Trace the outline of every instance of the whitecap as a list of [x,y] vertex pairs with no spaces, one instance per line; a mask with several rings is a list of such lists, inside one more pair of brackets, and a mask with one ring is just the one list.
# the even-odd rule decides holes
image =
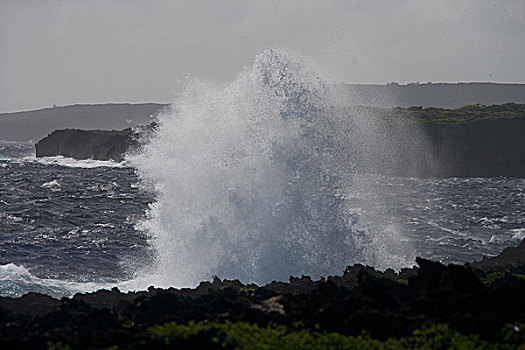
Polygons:
[[513,232],[512,237],[513,240],[521,240],[525,239],[525,228],[520,228],[518,229],[513,229],[512,232]]
[[56,179],[45,183],[41,185],[41,187],[46,188],[47,188],[52,191],[60,191],[61,187],[61,186]]
[[26,157],[19,161],[24,162],[28,162],[45,165],[55,165],[67,167],[78,168],[91,168],[102,167],[123,168],[133,166],[127,161],[116,162],[109,160],[108,161],[88,159],[83,160],[79,160],[72,158],[60,156],[56,156],[52,157]]
[[74,282],[62,280],[39,278],[30,273],[27,268],[11,263],[4,265],[0,265],[0,296],[7,297],[19,297],[30,292],[40,293],[56,297],[70,297],[77,293],[93,291],[110,286],[111,284],[98,283],[94,282]]
[[[129,280],[120,281],[116,280],[96,281],[91,281],[85,282],[36,277],[24,266],[8,263],[10,264],[0,265],[0,297],[8,297],[17,298],[29,293],[39,293],[51,296],[56,298],[71,297],[78,293],[88,293],[104,289],[109,290],[116,287],[123,292],[129,292],[141,290],[145,290],[149,285],[145,277]],[[169,287],[167,286],[158,286],[161,287]]]

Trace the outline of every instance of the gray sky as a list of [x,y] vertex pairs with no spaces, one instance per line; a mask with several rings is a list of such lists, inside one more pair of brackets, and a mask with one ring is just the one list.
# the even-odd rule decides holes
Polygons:
[[244,66],[250,66],[257,52],[269,47],[300,52],[315,61],[317,69],[333,80],[354,83],[485,81],[504,82],[525,82],[525,1],[481,0],[396,0],[330,1],[326,0],[224,1],[172,1],[138,0],[106,1],[0,0],[0,112],[14,111],[77,103],[128,102],[170,102],[180,89],[185,75],[214,80],[232,79]]

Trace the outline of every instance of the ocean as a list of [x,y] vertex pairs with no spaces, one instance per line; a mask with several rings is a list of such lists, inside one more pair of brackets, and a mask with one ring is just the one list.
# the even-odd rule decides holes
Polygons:
[[[36,159],[29,154],[19,158],[3,153],[0,164],[0,295],[17,297],[29,292],[38,292],[55,296],[69,296],[75,293],[118,286],[122,289],[147,289],[147,280],[135,285],[124,283],[136,277],[135,273],[155,264],[155,254],[149,242],[151,238],[136,225],[144,219],[150,204],[154,202],[154,195],[140,188],[135,169],[125,164],[93,161],[77,161],[60,157]],[[380,268],[403,266],[403,262],[390,261],[392,246],[386,243],[394,242],[396,252],[405,258],[404,265],[411,266],[414,262],[413,257],[419,256],[448,263],[460,263],[477,260],[484,256],[494,256],[508,246],[517,245],[525,236],[525,179],[499,178],[472,178],[426,179],[373,176],[364,176],[366,185],[346,197],[351,204],[349,210],[357,216],[359,229],[367,231],[375,237],[363,243],[362,250],[373,249],[385,255],[385,259],[376,261]],[[221,278],[238,278],[225,272]],[[350,262],[371,263],[365,259]],[[331,271],[335,275],[343,271]]]
[[[347,164],[345,137],[359,137],[339,123],[340,116],[329,107],[330,95],[328,87],[302,59],[290,54],[266,50],[232,82],[219,85],[192,79],[170,109],[158,116],[158,129],[143,140],[144,148],[126,156],[125,162],[68,159],[63,157],[35,158],[33,143],[0,141],[0,295],[18,297],[32,291],[59,297],[101,289],[142,290],[152,285],[159,287],[192,287],[215,276],[261,284],[294,276],[309,275],[315,278],[342,273],[346,266],[359,263],[381,269],[411,267],[418,256],[447,263],[461,263],[496,255],[506,247],[516,245],[525,237],[525,179],[505,178],[458,178],[436,179],[408,178],[363,173]],[[366,119],[367,127],[374,128],[374,121]]]

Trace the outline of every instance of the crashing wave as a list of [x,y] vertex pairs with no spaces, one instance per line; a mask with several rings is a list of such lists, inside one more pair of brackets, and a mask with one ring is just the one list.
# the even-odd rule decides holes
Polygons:
[[273,280],[285,280],[291,275],[324,276],[344,270],[347,265],[357,262],[373,263],[374,254],[368,245],[371,239],[364,230],[357,229],[355,216],[345,209],[344,193],[349,190],[338,165],[341,151],[338,147],[337,115],[329,105],[329,89],[301,57],[273,50],[265,50],[256,57],[253,67],[244,71],[231,83],[217,87],[195,80],[190,81],[186,90],[174,104],[173,109],[159,116],[158,128],[140,154],[128,157],[137,167],[144,184],[152,187],[158,198],[139,228],[148,232],[157,253],[155,276],[157,285],[191,286],[214,275],[226,278],[238,278],[246,282],[264,283]]

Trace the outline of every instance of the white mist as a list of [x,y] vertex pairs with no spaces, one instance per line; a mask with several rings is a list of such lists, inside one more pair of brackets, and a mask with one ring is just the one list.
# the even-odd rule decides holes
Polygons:
[[349,211],[345,194],[352,191],[351,176],[345,173],[351,166],[340,165],[347,159],[341,146],[341,117],[330,104],[332,100],[327,86],[299,56],[267,49],[258,55],[253,66],[243,72],[230,84],[215,86],[191,79],[186,90],[173,104],[173,109],[159,116],[159,128],[140,153],[128,157],[138,170],[143,183],[154,188],[156,200],[139,228],[146,231],[156,252],[156,266],[147,273],[142,273],[138,280],[159,286],[193,286],[216,275],[222,278],[239,279],[244,282],[265,283],[274,280],[285,280],[291,275],[309,275],[315,278],[341,273],[347,265],[359,262],[377,266],[389,261],[410,265],[410,260],[397,256],[386,256],[389,237],[380,237],[368,231],[356,214]]

